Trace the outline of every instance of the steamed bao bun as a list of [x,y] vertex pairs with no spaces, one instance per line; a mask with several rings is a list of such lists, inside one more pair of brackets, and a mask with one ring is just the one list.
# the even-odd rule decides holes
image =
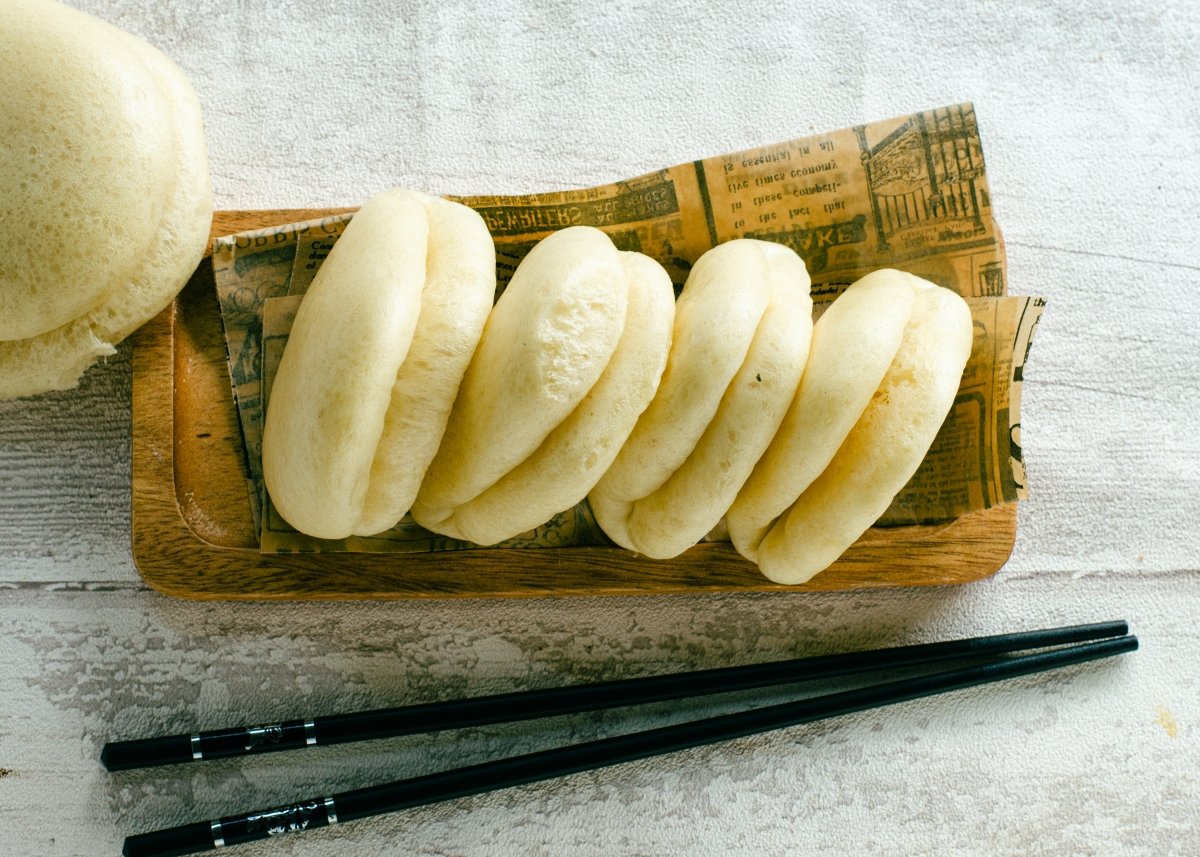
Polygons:
[[591,227],[572,227],[552,234],[537,244],[522,262],[490,315],[479,346],[466,373],[441,446],[428,471],[412,510],[414,520],[434,532],[488,546],[529,530],[582,501],[608,467],[653,396],[666,363],[675,309],[672,283],[661,265],[640,253],[619,252],[605,234]]
[[777,430],[794,395],[806,363],[813,326],[809,276],[799,255],[782,245],[743,238],[723,244],[702,255],[691,272],[677,305],[672,346],[660,388],[612,466],[588,496],[597,520],[608,536],[621,546],[653,558],[673,558],[693,545],[718,524]]
[[378,533],[395,525],[409,509],[441,439],[464,372],[478,343],[495,291],[495,249],[490,235],[480,215],[462,205],[401,188],[374,196],[357,212],[317,273],[298,311],[271,390],[263,438],[263,475],[274,506],[288,523],[305,534],[330,539]]
[[860,279],[838,298],[816,324],[808,367],[782,428],[728,512],[727,521],[734,546],[774,582],[801,584],[829,566],[880,517],[918,468],[954,402],[972,344],[972,320],[967,304],[959,295],[902,271],[880,270]]
[[896,355],[913,310],[914,294],[908,275],[884,269],[862,277],[833,302],[814,327],[807,367],[795,396],[776,435],[728,511],[727,520],[731,539],[740,553],[756,561],[758,547],[769,528],[825,469],[874,396]]
[[74,387],[83,371],[97,358],[115,353],[114,345],[170,303],[200,261],[207,243],[212,213],[211,187],[199,103],[184,74],[154,47],[99,20],[49,0],[6,0],[0,20],[0,249],[0,399]]

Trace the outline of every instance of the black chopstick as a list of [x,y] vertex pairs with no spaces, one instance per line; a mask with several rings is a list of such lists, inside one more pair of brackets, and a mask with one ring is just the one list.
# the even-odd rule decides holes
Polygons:
[[282,833],[318,828],[432,803],[568,775],[781,728],[1131,652],[1138,648],[1137,637],[1122,636],[1040,653],[1010,657],[955,670],[919,676],[852,690],[553,749],[317,798],[282,807],[231,816],[128,837],[122,853],[128,857],[162,857],[189,854],[255,841]]
[[111,771],[383,738],[536,718],[857,674],[866,672],[1069,644],[1124,635],[1129,631],[1126,622],[1115,621],[924,644],[572,686],[493,695],[306,719],[296,719],[269,725],[220,729],[189,734],[113,742],[104,745],[100,761]]

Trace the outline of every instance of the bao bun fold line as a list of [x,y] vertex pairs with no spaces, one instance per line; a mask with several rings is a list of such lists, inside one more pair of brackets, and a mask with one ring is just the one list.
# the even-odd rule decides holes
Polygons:
[[[901,271],[880,271],[863,280],[864,287],[851,286],[818,323],[820,328],[843,297],[852,296],[849,310],[832,317],[836,324],[814,336],[824,349],[826,335],[841,343],[844,358],[861,365],[865,376],[878,368],[879,361],[890,349],[896,320],[905,314],[906,302],[892,293],[892,283],[905,283],[912,292],[911,310],[893,358],[865,407],[820,474],[771,522],[754,550],[754,537],[762,528],[763,509],[772,509],[770,491],[763,488],[759,479],[789,479],[785,472],[762,470],[729,514],[729,527],[739,549],[754,556],[763,574],[775,583],[801,584],[829,566],[877,520],[919,467],[952,407],[971,348],[973,332],[971,314],[964,299],[953,292]],[[827,435],[810,440],[796,439],[797,449],[813,454],[817,465],[844,424],[819,414],[811,420],[816,428],[826,427]],[[836,372],[829,363],[833,350],[816,355],[807,372]],[[851,413],[861,400],[862,387],[856,383],[845,394]],[[801,388],[806,401],[813,402],[819,384]],[[853,332],[868,337],[858,342],[844,338]],[[788,460],[789,453],[777,450],[776,462]],[[864,316],[875,313],[882,317],[871,322]],[[780,438],[784,446],[793,439]]]
[[94,359],[115,353],[115,345],[168,304],[198,265],[207,243],[212,213],[211,186],[199,103],[184,73],[155,48],[101,21],[50,0],[7,0],[0,18],[0,260],[0,399],[72,387]]
[[720,245],[703,255],[691,272],[677,305],[672,346],[660,388],[613,464],[588,497],[599,524],[616,543],[653,559],[679,556],[716,526],[775,434],[793,398],[807,359],[812,331],[812,306],[809,277],[801,259],[786,246],[743,238]]
[[608,467],[656,391],[669,351],[675,307],[671,280],[658,263],[639,253],[618,251],[604,233],[591,227],[570,227],[542,239],[523,260],[490,315],[479,346],[466,373],[441,446],[428,471],[412,510],[413,520],[433,532],[488,546],[532,529],[583,500]]
[[416,192],[396,188],[373,197],[356,214],[326,259],[301,303],[271,389],[263,437],[264,478],[274,506],[288,523],[305,534],[330,539],[371,535],[392,527],[407,513],[440,442],[463,375],[479,340],[495,293],[495,249],[482,218],[465,206]]

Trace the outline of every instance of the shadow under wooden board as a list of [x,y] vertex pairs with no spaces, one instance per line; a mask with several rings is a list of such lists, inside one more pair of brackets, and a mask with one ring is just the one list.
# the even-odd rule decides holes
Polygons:
[[[146,583],[169,596],[204,599],[347,599],[682,593],[713,591],[812,591],[963,583],[992,575],[1009,557],[1016,537],[1016,505],[1011,504],[973,513],[943,525],[872,529],[828,570],[800,587],[773,585],[727,544],[700,544],[672,561],[648,560],[616,547],[466,550],[415,554],[260,554],[246,491],[241,438],[231,392],[223,334],[211,268],[207,257],[173,304],[137,332],[133,357],[133,556]],[[215,213],[213,236],[316,218],[333,212],[326,209]]]

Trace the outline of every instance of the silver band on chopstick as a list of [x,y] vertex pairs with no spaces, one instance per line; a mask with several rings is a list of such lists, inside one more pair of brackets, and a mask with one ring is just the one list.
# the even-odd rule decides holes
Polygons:
[[329,825],[335,825],[339,823],[333,797],[324,797],[324,805]]
[[203,755],[201,745],[201,736],[198,734],[192,734],[190,737],[190,743],[193,760],[203,760]]
[[[307,720],[304,722],[305,742],[306,746],[312,746],[317,744],[317,738],[315,730],[315,722],[312,720]],[[329,798],[326,803],[330,803]]]
[[210,822],[210,826],[214,848],[223,848],[225,845],[221,823],[218,819]]

